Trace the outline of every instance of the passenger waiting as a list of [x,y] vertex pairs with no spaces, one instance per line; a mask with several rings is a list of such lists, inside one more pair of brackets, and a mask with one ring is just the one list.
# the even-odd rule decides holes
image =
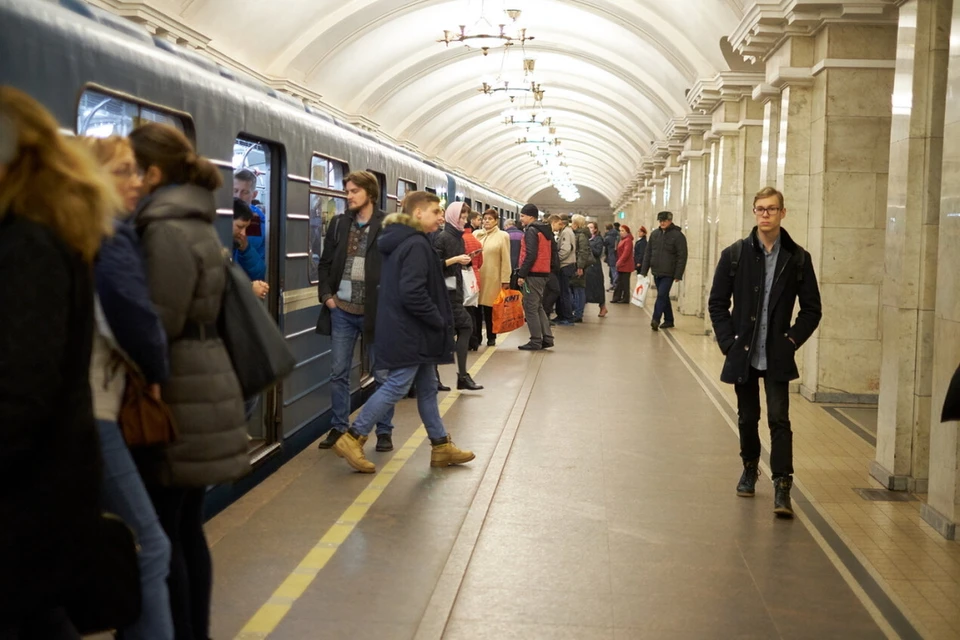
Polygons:
[[[576,237],[574,232],[570,225],[570,217],[567,213],[557,216],[558,224],[554,228],[557,239],[557,243],[560,262],[559,278],[560,296],[557,302],[556,313],[556,320],[558,325],[570,325],[574,323],[574,312],[571,280],[575,277],[577,270]],[[555,216],[551,216],[552,223]]]
[[588,228],[591,234],[590,241],[591,252],[595,259],[594,263],[586,269],[586,304],[597,303],[600,307],[599,317],[605,317],[608,313],[606,305],[602,264],[602,258],[605,246],[603,237],[596,222],[588,222]]
[[[233,205],[233,239],[234,243],[233,260],[249,275],[253,273],[265,273],[265,267],[262,256],[258,253],[248,241],[246,233],[256,215],[253,211],[252,207],[239,198],[235,197]],[[269,291],[269,286],[264,280],[252,280],[254,294],[263,300]]]
[[[471,266],[478,284],[482,289],[482,282],[481,271],[484,259],[481,242],[473,235],[475,231],[481,228],[481,213],[471,209],[463,231],[464,252],[471,256],[472,260]],[[469,344],[470,350],[477,351],[481,342],[482,334],[483,315],[479,302],[475,305],[464,306],[470,315],[473,327]]]
[[[406,395],[412,384],[416,382],[418,411],[431,443],[431,467],[444,467],[465,463],[474,459],[474,453],[456,448],[446,431],[439,412],[434,365],[453,362],[454,347],[453,334],[454,318],[443,270],[425,234],[435,231],[443,214],[437,196],[426,192],[412,192],[403,200],[403,213],[387,216],[378,244],[383,256],[380,303],[377,318],[377,335],[381,337],[378,357],[382,366],[388,369],[385,381],[365,403],[352,427],[335,444],[337,452],[355,469],[363,473],[372,473],[377,469],[364,455],[363,442],[378,421],[393,410],[396,403]],[[464,261],[453,264],[469,264]]]
[[[482,216],[482,229],[476,235],[482,245],[483,253],[483,261],[481,269],[480,292],[480,305],[486,325],[487,337],[487,346],[495,346],[497,336],[493,329],[493,308],[502,290],[508,290],[512,271],[510,235],[499,229],[499,215],[494,209],[487,209]],[[475,332],[480,333],[480,325]]]
[[524,228],[517,282],[523,294],[523,309],[531,340],[517,348],[521,350],[532,351],[552,348],[555,344],[548,317],[543,305],[544,292],[553,268],[559,268],[552,228],[548,224],[539,222],[539,210],[534,204],[525,204],[520,214]]
[[[244,169],[237,172],[234,176],[234,197],[238,198],[250,207],[254,215],[240,244],[235,250],[234,261],[242,267],[252,281],[264,280],[266,276],[266,249],[263,232],[266,226],[266,221],[264,213],[261,208],[254,203],[258,195],[256,187],[256,175],[248,169]],[[253,254],[245,259],[244,255],[238,255],[249,250]],[[234,237],[237,242],[236,231]],[[254,259],[254,255],[260,259]]]
[[513,270],[519,269],[519,259],[521,243],[523,235],[523,231],[518,227],[515,221],[511,219],[507,219],[504,223],[504,231],[508,234],[510,241],[510,246],[511,266]]
[[570,282],[573,304],[573,320],[577,323],[582,323],[586,302],[586,271],[595,261],[590,246],[590,234],[586,227],[586,218],[582,215],[577,214],[572,217],[571,227],[575,235],[576,272]]
[[619,231],[621,239],[617,247],[617,260],[616,265],[617,275],[617,282],[613,297],[612,303],[629,304],[632,294],[630,288],[631,274],[636,266],[633,260],[633,237],[629,226],[624,224],[619,226]]
[[112,177],[123,204],[114,223],[115,235],[103,242],[95,267],[96,292],[101,312],[97,314],[98,328],[94,337],[90,379],[103,459],[103,507],[120,516],[133,530],[140,548],[139,561],[142,605],[140,618],[135,624],[122,630],[124,639],[173,639],[174,631],[167,581],[170,566],[171,546],[118,425],[118,417],[125,390],[125,359],[132,361],[157,400],[161,398],[161,385],[169,376],[168,344],[163,326],[151,300],[139,242],[130,218],[140,198],[141,177],[130,143],[124,138],[112,137],[107,139],[81,138]]
[[141,237],[151,298],[161,317],[169,341],[171,376],[162,387],[163,398],[172,411],[178,431],[175,443],[138,456],[138,462],[159,518],[172,544],[172,559],[168,584],[177,639],[208,638],[212,577],[211,557],[203,529],[203,502],[207,486],[236,480],[249,472],[248,442],[241,389],[228,354],[216,330],[226,283],[226,273],[221,243],[213,225],[216,215],[214,192],[223,183],[216,165],[197,155],[189,141],[177,128],[150,122],[135,129],[129,137],[143,178],[145,196],[135,215],[135,225]]
[[100,527],[101,457],[91,395],[89,372],[94,327],[93,262],[104,236],[113,231],[109,214],[122,204],[100,167],[85,149],[64,142],[55,119],[34,100],[18,90],[0,86],[0,350],[0,606],[0,638],[80,639],[64,608],[93,566],[91,556]]

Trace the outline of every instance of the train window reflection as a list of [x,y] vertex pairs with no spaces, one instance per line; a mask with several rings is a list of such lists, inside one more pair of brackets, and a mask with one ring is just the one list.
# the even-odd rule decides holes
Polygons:
[[411,181],[400,179],[397,186],[397,212],[401,211],[403,201],[406,194],[417,190],[417,184]]
[[346,200],[343,181],[348,172],[347,163],[315,154],[311,160],[309,215],[310,219],[308,272],[309,281],[313,284],[318,283],[318,266],[323,247],[324,237],[333,218],[346,212]]
[[127,136],[138,126],[146,122],[157,122],[173,126],[181,131],[185,131],[183,120],[176,116],[143,106],[135,102],[123,99],[93,90],[87,90],[82,95],[79,104],[76,129],[78,134],[96,137],[108,137],[114,135]]

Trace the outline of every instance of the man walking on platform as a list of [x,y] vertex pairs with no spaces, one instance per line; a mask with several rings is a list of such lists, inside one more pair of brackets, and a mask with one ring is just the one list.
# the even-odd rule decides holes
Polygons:
[[554,347],[554,341],[548,317],[543,305],[543,296],[552,270],[559,269],[559,260],[555,245],[553,230],[549,224],[539,222],[539,210],[534,204],[527,204],[522,209],[520,215],[524,228],[517,282],[523,294],[523,308],[530,335],[529,342],[517,347],[521,350],[532,351]]
[[[722,251],[707,305],[720,351],[726,356],[721,375],[722,382],[735,384],[738,406],[741,457],[744,468],[736,491],[742,497],[754,497],[761,449],[758,428],[760,416],[759,378],[764,379],[771,444],[770,464],[775,488],[774,511],[778,517],[793,517],[790,495],[792,484],[792,434],[789,416],[789,382],[799,377],[794,353],[816,330],[822,315],[819,289],[809,253],[796,243],[780,225],[786,214],[783,194],[768,186],[756,195],[753,209],[757,223],[750,235]],[[800,309],[791,327],[793,310],[799,298]]]
[[[674,328],[674,315],[669,295],[673,284],[682,280],[687,260],[687,248],[686,239],[680,228],[673,224],[673,214],[668,211],[663,211],[658,214],[659,227],[651,234],[645,250],[641,272],[644,278],[652,268],[657,294],[651,325],[652,330]],[[661,315],[664,321],[661,325]]]
[[387,216],[377,245],[383,256],[381,280],[382,284],[376,323],[378,365],[386,369],[385,378],[377,390],[365,403],[353,425],[334,445],[336,451],[351,467],[363,473],[374,473],[375,465],[364,457],[363,445],[374,425],[393,413],[396,403],[405,396],[415,381],[418,412],[432,444],[431,467],[444,467],[474,460],[474,453],[456,448],[445,429],[438,408],[435,365],[454,362],[453,313],[440,262],[426,234],[436,230],[443,215],[438,196],[425,192],[412,192],[403,199],[403,213]]

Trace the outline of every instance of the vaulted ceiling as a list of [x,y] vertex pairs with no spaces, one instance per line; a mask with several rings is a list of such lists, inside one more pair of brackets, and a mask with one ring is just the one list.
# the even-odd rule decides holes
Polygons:
[[[393,138],[523,201],[551,184],[548,177],[517,139],[523,131],[505,126],[499,114],[511,105],[504,96],[480,93],[481,78],[496,76],[505,60],[501,48],[486,56],[462,45],[437,43],[445,29],[456,30],[467,11],[467,0],[281,0],[151,0],[151,4],[212,39],[208,46],[267,76],[290,79],[320,94],[325,102],[346,113],[371,121]],[[735,30],[743,15],[743,0],[521,0],[506,3],[522,9],[521,21],[535,39],[511,49],[506,60],[509,70],[520,72],[524,56],[536,58],[536,76],[545,91],[543,106],[551,111],[574,182],[593,189],[613,200],[634,176],[639,162],[670,119],[688,112],[684,93],[700,78],[711,77],[727,68],[718,42]]]

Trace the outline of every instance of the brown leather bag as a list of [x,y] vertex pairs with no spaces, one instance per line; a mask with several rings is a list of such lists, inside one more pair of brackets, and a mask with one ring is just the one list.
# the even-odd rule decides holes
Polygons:
[[122,434],[128,446],[132,448],[172,443],[177,438],[173,415],[168,406],[150,395],[146,381],[140,374],[128,369],[126,375],[126,385],[118,419]]

